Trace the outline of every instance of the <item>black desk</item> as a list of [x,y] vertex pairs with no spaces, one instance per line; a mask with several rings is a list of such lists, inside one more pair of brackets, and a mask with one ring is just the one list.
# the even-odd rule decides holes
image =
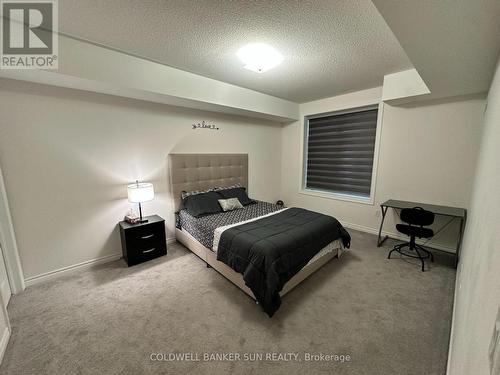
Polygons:
[[460,226],[455,255],[455,266],[457,266],[459,259],[459,255],[467,214],[466,209],[462,208],[427,204],[415,202],[403,201],[390,199],[380,205],[382,212],[382,217],[378,235],[377,245],[379,248],[388,237],[387,235],[382,238],[382,229],[384,221],[388,208],[398,209],[418,207],[422,207],[424,209],[432,212],[436,215],[452,217],[460,219]]

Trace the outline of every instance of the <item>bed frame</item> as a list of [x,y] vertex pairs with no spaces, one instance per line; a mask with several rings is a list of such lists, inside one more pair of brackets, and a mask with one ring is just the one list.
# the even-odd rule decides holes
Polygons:
[[[238,183],[248,189],[248,154],[169,154],[169,172],[171,191],[175,212],[179,210],[181,202],[181,191],[205,190],[217,186],[229,186]],[[233,283],[248,295],[255,300],[253,293],[245,284],[242,275],[236,272],[222,262],[216,260],[216,253],[204,246],[188,233],[177,228],[175,230],[176,240],[185,246],[205,262]],[[337,250],[326,254],[307,265],[284,285],[279,295],[283,296],[305,279],[333,258],[339,255],[340,246]]]

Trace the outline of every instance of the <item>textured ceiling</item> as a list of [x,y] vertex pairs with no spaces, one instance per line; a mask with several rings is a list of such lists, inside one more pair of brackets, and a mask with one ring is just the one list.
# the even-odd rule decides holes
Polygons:
[[455,96],[487,92],[490,86],[497,63],[500,50],[500,0],[416,1],[372,0],[400,41],[411,60],[431,91],[431,98]]
[[[238,0],[228,1],[218,0],[84,0],[59,0],[59,27],[61,32],[201,75],[297,102],[306,102],[342,93],[381,85],[385,74],[401,71],[412,67],[411,63],[391,31],[370,0],[323,0],[310,1],[276,0],[260,1]],[[244,69],[235,54],[240,47],[251,42],[269,43],[284,55],[284,62],[279,66],[261,75]]]

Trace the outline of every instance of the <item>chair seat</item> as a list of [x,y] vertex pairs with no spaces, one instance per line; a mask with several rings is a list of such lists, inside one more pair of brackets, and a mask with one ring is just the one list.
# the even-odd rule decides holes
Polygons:
[[416,226],[412,226],[404,224],[396,224],[396,229],[400,232],[409,236],[414,236],[420,238],[429,238],[434,236],[434,233],[432,229],[427,228],[423,228]]

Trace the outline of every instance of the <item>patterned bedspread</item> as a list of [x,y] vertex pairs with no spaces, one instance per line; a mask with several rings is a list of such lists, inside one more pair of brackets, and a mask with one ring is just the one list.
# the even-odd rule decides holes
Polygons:
[[233,224],[268,214],[283,208],[267,202],[256,201],[256,203],[243,207],[245,208],[205,216],[200,218],[196,218],[192,216],[185,210],[179,211],[179,222],[181,229],[186,231],[207,248],[212,249],[215,229],[222,226]]

